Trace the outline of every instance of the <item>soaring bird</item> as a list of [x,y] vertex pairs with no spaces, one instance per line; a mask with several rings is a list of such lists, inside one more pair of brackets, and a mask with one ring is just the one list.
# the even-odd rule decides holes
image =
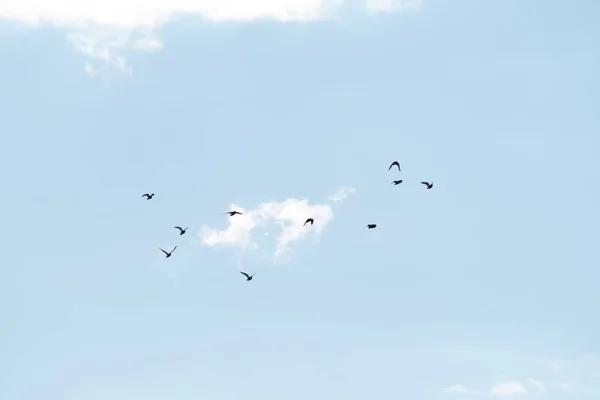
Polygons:
[[310,223],[312,226],[314,223],[314,219],[312,218],[308,218],[305,222],[303,226],[307,224],[308,223]]
[[150,194],[146,193],[147,194],[143,194],[142,197],[146,197],[147,200],[149,200],[153,198],[154,197],[154,193]]
[[239,272],[245,276],[247,281],[251,281],[253,276],[256,274],[249,275],[246,273],[241,271]]
[[229,211],[231,212],[227,212],[223,214],[230,214],[228,215],[233,216],[237,214],[242,215],[243,215],[243,213],[236,211]]
[[185,234],[188,228],[187,226],[185,229],[180,228],[182,227],[176,226],[174,228],[179,230],[180,231],[180,235],[181,235]]
[[388,169],[388,171],[392,169],[391,168],[394,166],[397,166],[399,171],[401,171],[400,165],[399,165],[398,161],[394,161],[390,166]]
[[430,183],[428,182],[427,182],[424,181],[420,183],[423,184],[427,186],[426,190],[427,189],[428,190],[432,188],[433,186],[433,182]]
[[160,249],[166,256],[166,258],[172,257],[171,256],[173,252],[174,252],[177,247],[176,245],[171,252],[168,252],[164,250],[161,247]]
[[395,180],[391,182],[392,184],[397,185],[398,185],[404,181],[402,180]]
[[366,227],[366,228],[371,229],[373,229],[377,227],[377,225],[375,224],[368,224]]

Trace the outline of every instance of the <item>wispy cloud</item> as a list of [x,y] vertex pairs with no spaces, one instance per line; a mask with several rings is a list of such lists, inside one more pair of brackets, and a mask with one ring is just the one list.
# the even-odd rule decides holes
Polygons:
[[[127,73],[131,73],[132,69],[120,53],[127,50],[157,50],[163,47],[161,40],[155,36],[155,32],[161,27],[173,20],[175,15],[196,15],[213,22],[230,21],[249,21],[263,19],[270,19],[284,22],[297,21],[305,22],[337,18],[340,9],[346,4],[348,0],[162,0],[106,0],[102,1],[84,0],[5,0],[0,2],[0,19],[16,20],[31,26],[48,23],[67,30],[69,40],[79,52],[90,58]],[[367,10],[381,12],[391,12],[417,8],[420,4],[420,0],[361,0]]]
[[495,396],[503,396],[505,397],[514,396],[527,393],[527,391],[521,382],[514,380],[509,381],[498,382],[490,389],[489,394]]
[[529,377],[528,382],[538,390],[544,392],[546,391],[546,388],[544,383],[534,378],[530,378]]
[[477,392],[461,384],[456,384],[440,389],[441,392],[446,393],[469,394],[474,394]]
[[353,188],[349,187],[343,187],[327,198],[331,201],[338,202],[340,202],[344,200],[348,197],[348,195],[355,193],[357,191]]
[[[240,248],[244,250],[255,250],[259,247],[253,235],[258,227],[265,229],[265,236],[269,238],[274,237],[273,254],[275,262],[281,261],[283,257],[289,255],[290,245],[309,236],[319,236],[332,220],[334,216],[331,206],[324,204],[312,204],[307,200],[291,198],[280,202],[264,202],[252,209],[247,209],[235,204],[230,205],[230,210],[238,210],[244,214],[231,217],[223,216],[228,219],[228,227],[222,230],[204,226],[200,229],[200,234],[203,244],[211,247],[222,246],[231,246]],[[314,218],[314,225],[304,225],[307,218]],[[276,235],[270,234],[273,227],[278,231]]]

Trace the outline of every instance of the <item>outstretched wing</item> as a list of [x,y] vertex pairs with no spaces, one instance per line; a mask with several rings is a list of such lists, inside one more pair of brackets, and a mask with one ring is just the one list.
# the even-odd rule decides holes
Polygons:
[[240,271],[240,273],[244,275],[246,278],[250,278],[250,277],[247,273]]
[[180,230],[182,233],[183,231],[183,229],[181,227],[177,226],[176,226],[173,228]]
[[177,247],[176,245],[172,250],[171,253],[174,252]]
[[390,166],[388,169],[388,172],[393,166],[397,166],[400,172],[400,169],[401,171],[399,163],[396,161],[394,161]]
[[429,186],[429,182],[421,182],[421,184],[423,184],[427,186]]
[[166,255],[170,254],[168,253],[164,250],[161,248],[159,249]]
[[143,194],[142,197],[146,197],[149,198],[150,196],[150,195],[146,193],[147,194]]

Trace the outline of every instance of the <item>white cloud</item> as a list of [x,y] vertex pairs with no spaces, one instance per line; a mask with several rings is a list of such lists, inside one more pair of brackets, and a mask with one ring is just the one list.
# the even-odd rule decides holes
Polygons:
[[343,201],[349,194],[353,194],[357,191],[353,188],[349,187],[343,187],[332,195],[327,198],[331,201],[338,202],[339,202]]
[[557,361],[553,360],[548,360],[547,364],[549,369],[554,372],[556,373],[556,372],[560,371],[561,368],[559,363]]
[[415,9],[419,8],[421,4],[421,0],[365,0],[366,9],[373,12],[379,12],[400,11],[408,9]]
[[452,385],[448,387],[444,388],[443,388],[439,391],[446,393],[456,393],[465,394],[474,393],[474,391],[461,384],[455,384],[457,385]]
[[513,396],[527,393],[527,391],[523,385],[519,381],[513,380],[512,381],[508,381],[496,383],[489,391],[490,394],[496,396]]
[[99,70],[98,70],[91,65],[90,63],[86,63],[85,67],[85,71],[88,75],[93,76],[95,76],[99,74]]
[[[162,43],[153,33],[162,26],[173,20],[176,15],[196,15],[212,21],[250,21],[260,19],[270,19],[284,22],[293,21],[312,21],[336,18],[337,12],[348,0],[106,0],[102,1],[90,0],[2,0],[0,4],[0,19],[14,20],[33,26],[46,22],[67,30],[69,40],[78,51],[91,58],[102,61],[124,72],[132,72],[123,56],[116,54],[124,50],[154,50],[162,48]],[[380,12],[400,11],[406,9],[417,9],[421,0],[362,0],[368,10]]]
[[529,378],[528,380],[530,384],[537,388],[540,391],[544,391],[546,390],[545,385],[543,382],[539,381],[534,378]]
[[[308,200],[302,200],[292,198],[279,202],[263,202],[253,209],[245,209],[235,204],[230,205],[230,210],[238,210],[244,214],[231,217],[224,215],[228,220],[228,228],[220,230],[205,226],[201,227],[200,234],[203,244],[211,247],[220,246],[231,246],[238,247],[244,250],[256,250],[259,246],[254,240],[252,234],[257,228],[269,229],[274,222],[279,228],[278,235],[272,235],[266,231],[263,236],[269,238],[274,236],[274,258],[276,262],[289,253],[290,245],[310,235],[319,235],[333,219],[333,211],[329,205],[315,204],[310,204]],[[304,225],[307,218],[314,218],[314,225]]]

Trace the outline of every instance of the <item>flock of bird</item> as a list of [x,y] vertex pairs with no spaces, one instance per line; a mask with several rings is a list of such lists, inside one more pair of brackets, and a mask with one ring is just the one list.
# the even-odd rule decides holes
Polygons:
[[[166,259],[167,258],[171,257],[177,246],[173,246],[175,247],[169,252],[161,248],[159,248],[165,255]],[[231,217],[238,215],[244,215],[240,211],[232,210],[222,214],[227,214]],[[401,173],[401,168],[398,161],[393,161],[387,170],[390,171],[395,165]],[[189,227],[183,228],[179,226],[176,226],[173,228],[179,230],[179,234],[180,236],[185,234],[188,228]],[[433,185],[433,182],[422,181],[421,184],[425,185],[427,190],[432,189]],[[239,272],[244,275],[247,281],[251,281],[255,274],[250,275],[242,271]],[[141,196],[146,198],[146,200],[150,200],[154,197],[154,193],[146,193]],[[303,227],[307,224],[314,225],[314,218],[309,218],[304,222]],[[399,185],[404,181],[401,179],[399,180],[393,180],[390,184]],[[365,226],[368,229],[373,229],[378,226],[375,224],[369,224]]]

